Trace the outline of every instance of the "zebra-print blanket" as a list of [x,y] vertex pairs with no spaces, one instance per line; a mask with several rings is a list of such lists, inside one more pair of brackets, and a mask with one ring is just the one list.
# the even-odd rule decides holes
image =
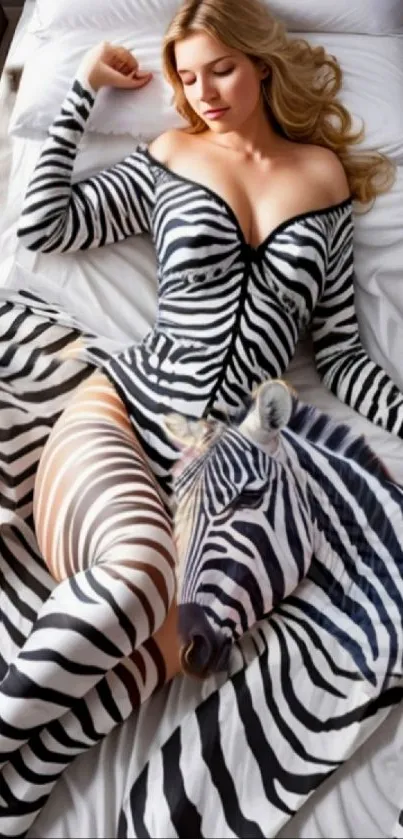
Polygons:
[[[179,691],[180,702],[167,701],[163,738],[156,736],[151,750],[143,755],[129,784],[130,793],[122,803],[116,835],[120,837],[273,837],[309,796],[381,723],[391,707],[402,699],[403,690],[400,682],[379,697],[354,669],[343,648],[335,642],[330,650],[313,631],[301,604],[309,598],[309,579],[300,595],[292,597],[268,620],[241,641],[233,656],[230,678],[214,677],[199,686],[191,699]],[[0,673],[0,836],[24,836],[45,803],[62,771],[82,749],[61,722],[51,730],[45,724],[39,732],[29,731],[29,721],[22,714],[17,726],[26,731],[27,745],[15,751],[11,748],[14,732],[7,724],[7,708],[17,701],[9,685],[18,678],[17,657],[21,655],[42,607],[55,585],[45,568],[35,540],[32,513],[32,491],[38,460],[49,432],[73,389],[90,373],[107,351],[103,337],[84,334],[76,323],[33,296],[19,294],[0,302],[0,600],[1,608]],[[86,748],[99,740],[113,727],[113,717],[88,719],[76,709],[76,722],[86,734]],[[320,672],[325,667],[337,674],[337,688],[331,696]],[[310,692],[307,696],[304,667],[313,660],[312,649],[317,649],[317,674],[310,673]],[[52,703],[52,698],[42,694],[40,682],[30,686],[32,703]],[[81,336],[83,349],[69,356],[69,347]],[[403,838],[403,817],[394,834]],[[52,648],[51,637],[43,645]]]

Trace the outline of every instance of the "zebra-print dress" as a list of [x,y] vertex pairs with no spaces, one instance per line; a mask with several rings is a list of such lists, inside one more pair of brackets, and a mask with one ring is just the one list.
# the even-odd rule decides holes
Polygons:
[[19,227],[19,236],[28,249],[59,252],[105,245],[144,231],[152,234],[158,259],[158,310],[156,322],[142,342],[110,358],[104,367],[123,400],[155,473],[165,490],[169,490],[169,471],[177,455],[162,429],[162,417],[172,410],[192,416],[234,414],[254,387],[265,378],[282,376],[286,371],[302,332],[311,325],[317,368],[324,383],[341,399],[379,425],[398,434],[402,434],[403,396],[384,371],[368,358],[360,340],[354,305],[353,223],[351,199],[296,215],[276,226],[256,248],[248,244],[231,206],[214,191],[169,169],[154,158],[145,146],[140,146],[121,163],[85,181],[71,185],[74,159],[95,99],[92,92],[76,79],[44,146],[28,190]]
[[[20,227],[21,240],[29,247],[59,252],[111,243],[134,233],[152,232],[159,260],[159,305],[156,325],[142,343],[105,361],[105,353],[95,354],[121,394],[157,475],[167,485],[167,470],[176,455],[165,440],[159,420],[163,411],[177,409],[193,415],[234,411],[254,384],[269,374],[278,375],[286,368],[302,329],[312,320],[318,365],[325,380],[340,396],[376,421],[399,434],[402,397],[383,372],[368,359],[359,341],[353,305],[352,228],[351,201],[297,216],[278,226],[257,249],[249,248],[229,206],[215,193],[166,169],[141,147],[115,168],[71,187],[72,171],[80,139],[93,102],[93,95],[76,82],[45,144],[26,197]],[[0,312],[4,350],[1,356],[1,415],[3,419],[0,486],[4,523],[0,534],[3,626],[0,660],[2,682],[3,720],[14,721],[4,731],[1,775],[0,832],[5,835],[23,835],[43,805],[59,775],[74,756],[93,744],[132,711],[114,671],[72,707],[69,687],[85,686],[94,658],[79,662],[79,676],[71,655],[56,659],[64,680],[58,682],[61,718],[54,719],[54,694],[43,691],[43,684],[21,681],[20,669],[49,672],[48,663],[54,656],[52,635],[40,636],[56,587],[43,565],[34,536],[32,517],[32,487],[41,446],[75,386],[91,372],[79,359],[60,362],[57,349],[79,336],[76,329],[62,329],[62,316],[39,301],[26,299],[26,311],[7,301]],[[39,731],[29,727],[39,707],[50,721]],[[29,647],[34,632],[45,645],[39,655]],[[215,711],[209,704],[205,728],[207,739]],[[178,767],[175,737],[170,773],[173,778]],[[190,760],[195,756],[193,735],[184,743]],[[258,706],[263,704],[255,681],[250,690]],[[17,682],[26,692],[24,703],[18,704]],[[225,813],[232,807],[224,782]],[[142,795],[144,776],[136,786]],[[93,352],[95,336],[87,339]],[[147,835],[141,828],[130,835]],[[135,814],[142,811],[136,797]]]

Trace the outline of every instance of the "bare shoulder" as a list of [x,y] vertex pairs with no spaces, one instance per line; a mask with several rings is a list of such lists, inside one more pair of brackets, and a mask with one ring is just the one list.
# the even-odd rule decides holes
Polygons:
[[349,198],[351,194],[345,170],[342,163],[336,153],[329,148],[315,145],[308,145],[303,147],[303,152],[301,158],[304,170],[313,188],[318,190],[322,197],[327,199],[331,203],[339,203]]
[[152,141],[148,148],[151,155],[160,162],[165,164],[169,164],[176,152],[183,147],[183,143],[186,142],[186,134],[180,129],[170,129],[165,132]]

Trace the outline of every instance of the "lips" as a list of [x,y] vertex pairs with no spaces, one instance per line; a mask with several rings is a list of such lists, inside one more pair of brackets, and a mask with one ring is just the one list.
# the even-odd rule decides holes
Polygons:
[[229,109],[227,108],[219,108],[215,109],[209,109],[208,111],[204,112],[204,116],[216,116],[220,115],[224,113]]

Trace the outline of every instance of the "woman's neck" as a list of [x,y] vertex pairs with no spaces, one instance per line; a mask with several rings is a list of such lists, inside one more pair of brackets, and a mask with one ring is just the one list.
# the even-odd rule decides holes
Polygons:
[[285,144],[290,142],[276,131],[266,113],[260,110],[257,114],[253,115],[245,124],[235,131],[231,131],[219,133],[208,129],[201,136],[207,141],[227,149],[246,160],[252,160],[257,163],[283,150]]

